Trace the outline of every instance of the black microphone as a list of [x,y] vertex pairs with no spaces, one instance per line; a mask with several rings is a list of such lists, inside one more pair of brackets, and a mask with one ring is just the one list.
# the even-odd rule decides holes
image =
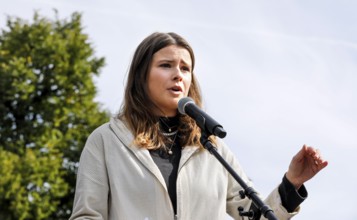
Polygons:
[[214,135],[223,138],[226,136],[226,132],[221,125],[212,118],[198,107],[195,103],[194,100],[188,97],[184,97],[179,100],[178,105],[178,110],[181,114],[189,116],[195,120],[197,125],[201,128],[201,130],[207,133],[207,136]]

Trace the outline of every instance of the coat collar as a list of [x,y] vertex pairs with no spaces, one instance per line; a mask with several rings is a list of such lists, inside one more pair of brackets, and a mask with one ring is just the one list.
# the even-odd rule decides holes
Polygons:
[[[145,167],[156,177],[167,191],[167,188],[163,177],[159,169],[151,157],[150,152],[146,149],[133,144],[134,138],[133,134],[130,131],[123,121],[116,118],[110,118],[110,126],[113,131],[118,138],[124,145],[128,149],[132,152]],[[199,148],[195,146],[188,146],[183,149],[182,152],[179,167],[179,171],[186,164],[189,159]]]

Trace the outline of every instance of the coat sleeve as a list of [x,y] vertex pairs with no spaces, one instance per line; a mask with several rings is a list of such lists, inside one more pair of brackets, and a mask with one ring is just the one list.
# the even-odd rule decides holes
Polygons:
[[107,171],[106,167],[104,147],[102,135],[96,130],[89,136],[81,155],[77,177],[76,187],[73,210],[70,220],[79,220],[83,219],[100,220],[108,220],[108,199],[109,187]]
[[[241,199],[239,192],[242,188],[234,178],[228,172],[227,200],[227,213],[232,217],[237,220],[241,220],[243,218],[239,216],[238,207],[242,206],[245,210],[249,210],[252,204],[251,200],[247,198]],[[283,207],[277,186],[269,195],[265,200],[259,194],[259,196],[274,212],[274,213],[279,220],[286,220],[290,219],[298,213],[299,209],[298,207],[294,212],[290,213]],[[230,150],[224,143],[220,143],[222,146],[222,155],[226,160],[243,180],[247,185],[254,188],[253,184],[244,171],[235,156]],[[264,216],[259,219],[266,219]],[[244,219],[248,219],[247,217]]]

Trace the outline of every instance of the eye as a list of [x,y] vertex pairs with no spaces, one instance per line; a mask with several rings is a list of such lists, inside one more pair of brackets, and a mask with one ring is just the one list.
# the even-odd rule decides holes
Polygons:
[[172,66],[168,63],[164,63],[159,65],[161,67],[167,68],[170,68]]
[[181,68],[182,70],[187,72],[191,72],[191,69],[187,66],[182,66]]

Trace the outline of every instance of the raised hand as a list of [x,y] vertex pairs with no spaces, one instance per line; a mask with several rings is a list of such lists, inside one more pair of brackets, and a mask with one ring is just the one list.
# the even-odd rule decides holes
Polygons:
[[328,165],[328,162],[323,159],[320,154],[319,150],[314,148],[310,146],[303,145],[302,149],[292,158],[289,168],[286,174],[287,179],[294,185],[297,190],[307,181],[316,175],[320,171]]

